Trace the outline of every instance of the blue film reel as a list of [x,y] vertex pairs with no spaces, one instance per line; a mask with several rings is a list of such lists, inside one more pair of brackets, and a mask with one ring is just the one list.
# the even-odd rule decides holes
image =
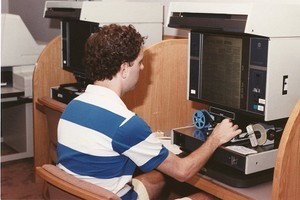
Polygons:
[[199,110],[195,111],[192,118],[193,122],[193,126],[197,128],[198,129],[206,129],[211,125],[210,122],[211,124],[211,119],[210,115],[208,111],[203,109],[204,110]]

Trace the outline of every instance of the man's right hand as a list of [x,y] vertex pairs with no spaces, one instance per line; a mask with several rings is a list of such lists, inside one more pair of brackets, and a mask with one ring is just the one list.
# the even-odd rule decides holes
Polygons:
[[214,143],[218,146],[219,146],[229,141],[236,136],[242,132],[242,130],[238,128],[238,125],[232,123],[230,119],[225,119],[221,121],[223,122],[217,124],[209,137],[210,140],[213,140],[213,144]]

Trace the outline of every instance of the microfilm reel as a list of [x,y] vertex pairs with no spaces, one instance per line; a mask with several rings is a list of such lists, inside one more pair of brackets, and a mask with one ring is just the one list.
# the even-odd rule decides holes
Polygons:
[[254,132],[258,132],[259,134],[259,138],[258,136],[257,141],[258,145],[262,145],[265,144],[266,140],[267,142],[267,134],[266,130],[263,125],[262,125],[258,123],[256,124],[254,124],[253,127]]
[[198,110],[194,112],[193,117],[193,126],[197,128],[198,129],[208,128],[210,124],[210,121],[206,119],[206,115],[208,115],[209,117],[209,115],[208,111],[204,110]]

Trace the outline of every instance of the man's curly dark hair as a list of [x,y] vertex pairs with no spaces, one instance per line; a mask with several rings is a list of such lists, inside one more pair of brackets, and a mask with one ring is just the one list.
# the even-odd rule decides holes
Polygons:
[[128,62],[129,64],[135,60],[138,56],[140,51],[144,44],[146,37],[142,37],[140,33],[131,25],[126,26],[124,25],[110,24],[99,28],[99,30],[91,35],[86,42],[84,60],[83,60],[86,70],[86,78],[93,82],[98,80],[101,81],[106,79],[111,80],[117,73],[120,69],[120,67],[123,63]]

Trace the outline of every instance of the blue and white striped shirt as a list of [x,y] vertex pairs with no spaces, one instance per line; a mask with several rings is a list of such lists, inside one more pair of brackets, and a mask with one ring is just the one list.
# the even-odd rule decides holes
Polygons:
[[123,102],[118,95],[111,90],[101,86],[89,85],[84,93],[70,102],[63,113],[58,126],[58,146],[57,150],[58,158],[58,166],[78,178],[101,186],[115,193],[125,199],[136,199],[137,195],[129,184],[136,167],[139,167],[142,171],[147,172],[152,170],[165,160],[168,155],[168,151],[155,136],[146,122],[132,112],[128,110]]

